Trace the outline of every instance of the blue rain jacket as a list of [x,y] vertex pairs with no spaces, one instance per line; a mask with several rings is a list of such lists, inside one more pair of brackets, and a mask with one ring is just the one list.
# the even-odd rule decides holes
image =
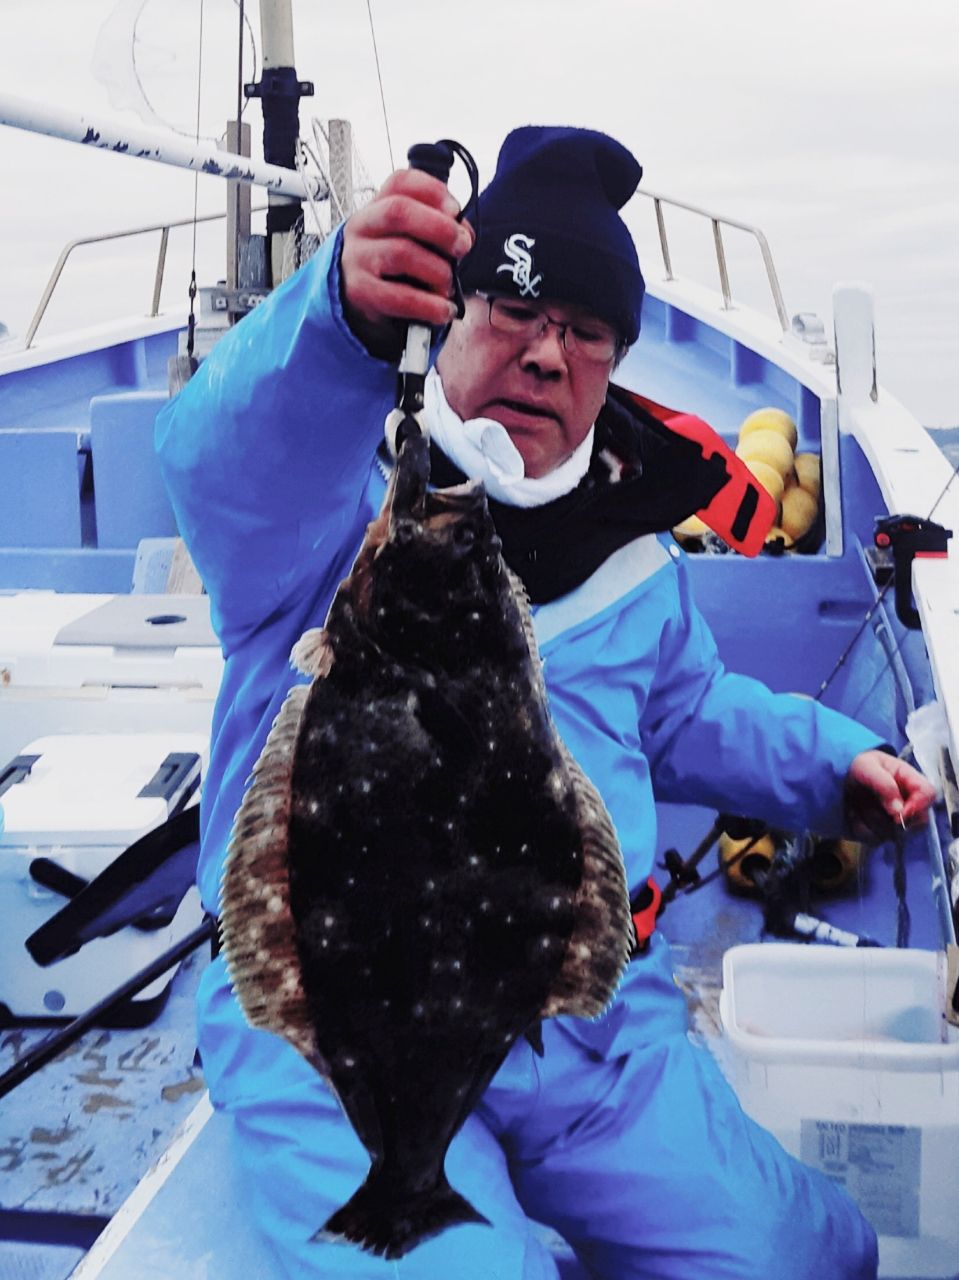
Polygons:
[[[181,531],[209,593],[213,622],[223,648],[226,666],[215,714],[211,764],[205,788],[200,888],[205,908],[216,913],[219,878],[230,828],[248,776],[289,686],[298,678],[288,664],[290,650],[305,628],[322,625],[334,590],[351,565],[366,525],[379,509],[386,483],[373,455],[395,397],[396,368],[371,357],[347,327],[340,304],[337,237],[219,343],[187,386],[159,415],[156,432],[160,460]],[[650,534],[620,549],[575,592],[533,610],[551,708],[558,731],[601,793],[617,828],[633,890],[651,873],[655,846],[654,797],[747,813],[788,829],[808,827],[828,834],[840,830],[843,779],[855,754],[880,742],[873,733],[838,713],[723,669],[711,634],[692,601],[684,570]]]
[[[249,1169],[252,1211],[283,1256],[287,1275],[413,1276],[555,1276],[555,1265],[523,1231],[509,1235],[526,1213],[557,1226],[602,1276],[755,1276],[812,1277],[826,1252],[833,1276],[865,1279],[875,1274],[875,1238],[844,1194],[785,1154],[775,1141],[745,1118],[706,1052],[688,1042],[684,1001],[672,980],[668,949],[658,936],[648,955],[631,966],[611,1009],[595,1024],[563,1018],[545,1024],[546,1058],[538,1064],[524,1040],[515,1046],[485,1099],[451,1147],[449,1170],[500,1167],[501,1183],[484,1182],[484,1210],[503,1231],[492,1264],[487,1228],[458,1228],[416,1250],[396,1268],[340,1246],[333,1266],[309,1241],[322,1187],[336,1206],[364,1177],[367,1160],[320,1078],[284,1040],[246,1027],[219,959],[204,975],[199,1001],[201,1053],[212,1099],[235,1116],[238,1160]],[[244,786],[294,675],[287,657],[303,630],[320,624],[386,488],[374,454],[395,396],[396,369],[369,356],[342,316],[336,238],[223,339],[157,421],[157,449],[182,533],[205,583],[226,660],[203,799],[199,884],[205,908],[215,914],[226,844]],[[726,671],[689,591],[682,564],[651,534],[620,548],[578,589],[533,611],[556,729],[601,792],[616,825],[633,891],[652,873],[656,839],[654,797],[748,813],[784,827],[839,831],[843,780],[855,754],[878,743],[873,733],[837,713]],[[602,1093],[604,1072],[630,1087],[604,1137],[563,1110],[577,1071]],[[663,1170],[676,1165],[663,1201],[645,1218],[619,1169]],[[585,1176],[617,1222],[592,1236],[581,1190]],[[775,1206],[768,1231],[749,1217],[764,1196]],[[627,1259],[629,1233],[645,1242],[638,1270]],[[558,1080],[550,1112],[544,1106],[552,1071]],[[680,1113],[690,1126],[676,1146]],[[533,1126],[520,1139],[520,1116]]]

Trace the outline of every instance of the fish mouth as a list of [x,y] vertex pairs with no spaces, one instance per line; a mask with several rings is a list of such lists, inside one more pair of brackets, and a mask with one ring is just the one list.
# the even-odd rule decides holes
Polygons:
[[437,490],[429,490],[430,468],[429,442],[425,435],[410,436],[403,444],[393,470],[391,498],[389,504],[389,523],[392,530],[399,524],[411,520],[422,523],[437,517],[456,519],[472,514],[486,503],[485,487],[480,480],[468,479],[460,484]]
[[389,500],[390,522],[394,524],[397,518],[420,518],[430,476],[430,463],[429,444],[426,436],[421,433],[407,437],[401,446],[393,471]]

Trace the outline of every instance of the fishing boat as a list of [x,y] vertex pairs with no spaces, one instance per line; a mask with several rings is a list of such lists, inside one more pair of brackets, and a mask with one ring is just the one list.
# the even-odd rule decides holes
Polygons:
[[[49,1279],[272,1276],[275,1268],[238,1210],[226,1133],[208,1104],[196,1055],[191,1002],[211,936],[189,883],[196,856],[195,814],[222,662],[202,586],[184,554],[153,453],[153,418],[221,335],[319,242],[321,220],[296,228],[300,211],[323,209],[328,230],[350,211],[357,189],[346,124],[330,122],[323,165],[304,165],[300,151],[251,160],[235,127],[232,153],[0,98],[0,121],[14,126],[223,176],[229,223],[226,279],[201,284],[193,312],[162,313],[159,302],[170,225],[133,229],[161,239],[150,315],[51,338],[40,334],[50,297],[80,240],[67,245],[25,334],[0,342],[0,752],[2,963],[0,1072],[6,1084],[0,1127],[0,1273]],[[861,286],[837,288],[832,318],[788,312],[762,232],[735,219],[640,189],[660,245],[662,265],[648,262],[642,338],[617,370],[617,381],[658,408],[699,416],[733,446],[750,414],[772,411],[796,424],[792,456],[810,455],[822,480],[804,535],[777,527],[758,556],[737,555],[703,526],[669,540],[670,554],[683,557],[727,667],[851,713],[921,765],[942,793],[929,826],[869,853],[816,841],[812,832],[763,832],[694,806],[659,805],[661,928],[672,944],[696,1033],[712,1048],[747,1108],[797,1155],[846,1183],[878,1229],[885,1280],[956,1280],[959,1243],[950,1197],[959,1169],[959,1007],[956,945],[959,845],[959,582],[952,533],[959,528],[959,482],[940,444],[879,382],[871,294]],[[714,236],[720,290],[673,273],[669,220],[676,205],[706,221]],[[730,289],[723,234],[728,226],[752,236],[769,285],[769,312],[747,308]],[[262,106],[310,87],[296,78],[287,12],[263,52]],[[250,188],[267,188],[267,234],[251,232]],[[562,1241],[547,1236],[564,1280],[586,1275]],[[219,1185],[215,1212],[205,1189]]]

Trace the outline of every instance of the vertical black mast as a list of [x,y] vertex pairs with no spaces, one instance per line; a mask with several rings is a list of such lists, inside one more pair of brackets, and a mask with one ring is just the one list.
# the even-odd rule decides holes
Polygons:
[[[261,34],[263,68],[260,82],[244,86],[246,97],[260,97],[264,122],[263,137],[264,160],[294,170],[296,143],[299,131],[299,100],[314,93],[313,82],[299,80],[294,64],[291,0],[260,0]],[[303,204],[300,200],[270,192],[267,216],[267,268],[270,286],[281,282],[285,245],[301,214]]]

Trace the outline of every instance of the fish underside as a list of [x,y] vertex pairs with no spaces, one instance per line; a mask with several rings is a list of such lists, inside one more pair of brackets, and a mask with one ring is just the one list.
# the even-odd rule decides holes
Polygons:
[[628,958],[632,936],[625,875],[615,831],[600,798],[552,726],[525,591],[504,564],[480,484],[430,492],[428,442],[414,436],[403,444],[382,509],[332,602],[324,629],[305,633],[292,658],[313,682],[292,688],[269,736],[237,816],[224,874],[221,931],[230,976],[249,1022],[287,1037],[328,1081],[372,1161],[365,1183],[318,1231],[394,1259],[452,1224],[488,1221],[446,1182],[445,1151],[518,1037],[558,1013],[594,1018],[609,1004]]

